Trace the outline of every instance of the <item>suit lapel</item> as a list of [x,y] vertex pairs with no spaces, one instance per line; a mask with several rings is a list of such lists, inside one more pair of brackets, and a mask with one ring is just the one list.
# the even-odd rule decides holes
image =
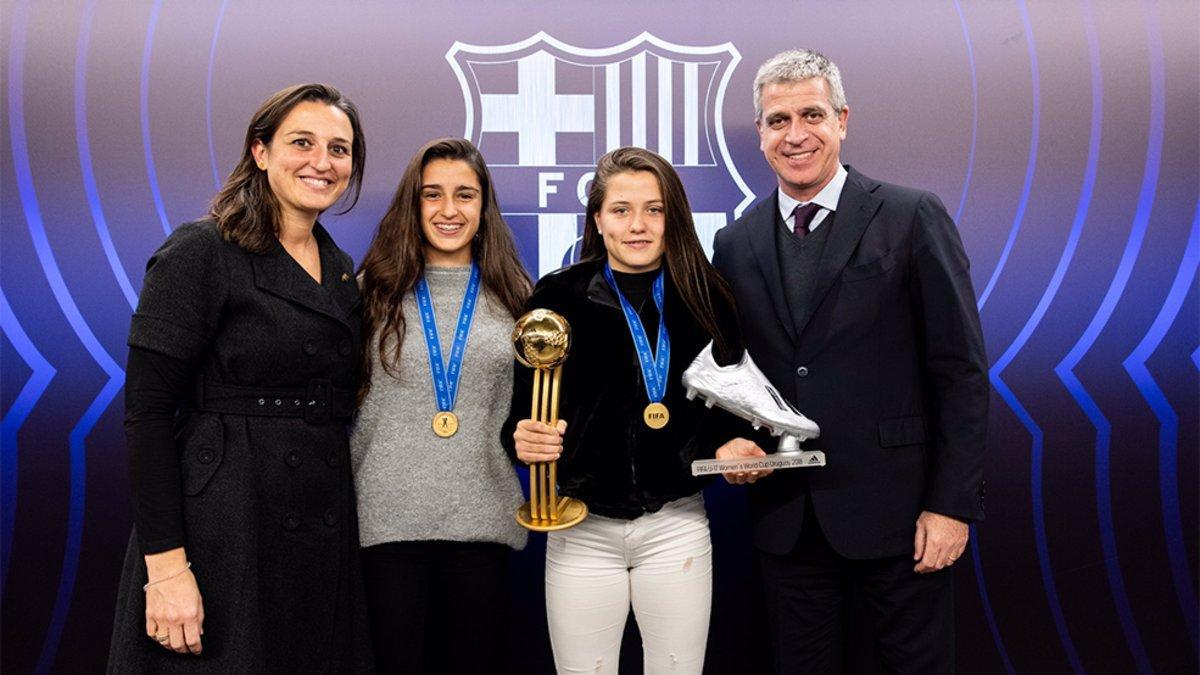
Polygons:
[[778,259],[775,232],[778,210],[778,190],[775,189],[769,198],[763,201],[753,212],[753,219],[747,223],[746,234],[763,278],[764,285],[780,323],[793,343],[797,340],[797,333],[794,327],[788,303],[784,294]]
[[848,175],[840,197],[834,223],[821,259],[808,308],[807,314],[798,321],[798,330],[801,334],[856,248],[872,218],[883,202],[871,193],[877,185],[852,168],[847,167]]
[[[287,252],[279,243],[268,253],[254,256],[253,263],[255,285],[261,290],[329,317],[347,326],[348,307],[342,304],[342,295],[356,294],[356,289],[343,290],[342,286],[355,283],[353,276],[348,276],[348,281],[342,281],[343,274],[347,274],[338,260],[336,250],[328,236],[318,224],[314,234],[317,238],[322,267],[323,284],[317,284]],[[337,301],[336,305],[330,299]]]

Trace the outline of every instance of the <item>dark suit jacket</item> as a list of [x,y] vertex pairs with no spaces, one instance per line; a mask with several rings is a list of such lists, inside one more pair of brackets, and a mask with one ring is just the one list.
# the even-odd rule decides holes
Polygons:
[[714,263],[733,288],[746,347],[767,377],[801,411],[820,425],[822,435],[804,446],[826,451],[827,467],[780,471],[750,487],[749,498],[756,547],[779,555],[793,549],[803,520],[806,493],[829,543],[843,556],[859,559],[911,554],[918,513],[927,510],[974,522],[983,519],[983,461],[989,393],[984,346],[967,259],[954,224],[936,195],[876,181],[849,168],[806,316],[793,317],[784,296],[774,233],[778,217],[777,190],[716,236]]

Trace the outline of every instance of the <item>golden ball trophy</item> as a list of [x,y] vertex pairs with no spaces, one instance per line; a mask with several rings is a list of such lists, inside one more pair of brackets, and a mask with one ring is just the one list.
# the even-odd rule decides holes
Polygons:
[[[562,366],[568,355],[570,343],[570,327],[566,319],[548,309],[534,309],[518,319],[511,335],[516,358],[521,364],[534,369],[533,379],[531,419],[553,427],[557,425]],[[576,525],[587,516],[587,507],[582,501],[558,495],[556,461],[530,463],[530,500],[518,509],[515,515],[517,521],[528,530],[543,532],[565,529]]]

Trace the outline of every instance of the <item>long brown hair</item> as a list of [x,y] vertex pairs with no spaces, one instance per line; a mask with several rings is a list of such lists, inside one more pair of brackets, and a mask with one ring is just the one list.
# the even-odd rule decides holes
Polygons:
[[719,329],[714,306],[714,293],[731,309],[734,305],[732,295],[726,283],[708,261],[697,236],[691,211],[682,182],[673,167],[659,155],[641,148],[625,147],[609,152],[600,158],[588,195],[581,259],[592,260],[606,257],[607,251],[596,222],[596,215],[602,208],[610,179],[617,174],[647,171],[657,179],[664,203],[664,259],[671,281],[687,307],[700,326],[715,342],[716,354],[729,355],[729,346]]
[[357,108],[335,88],[318,82],[291,86],[273,94],[255,112],[247,129],[241,158],[209,206],[209,215],[216,220],[218,230],[224,238],[251,252],[262,253],[270,251],[277,242],[280,218],[280,205],[269,184],[266,172],[258,168],[253,155],[253,149],[257,143],[269,144],[281,123],[299,103],[311,101],[326,103],[343,111],[350,120],[353,133],[351,144],[352,169],[347,190],[341,199],[349,203],[339,214],[349,211],[359,198],[365,165],[365,142]]
[[[463,161],[473,169],[480,183],[483,206],[478,231],[471,247],[472,258],[479,267],[483,286],[515,319],[522,311],[531,291],[531,283],[518,255],[512,235],[500,212],[489,171],[481,154],[471,142],[459,138],[444,138],[431,141],[418,150],[404,172],[388,210],[383,217],[360,267],[364,305],[364,354],[368,354],[375,334],[379,336],[378,355],[386,373],[398,378],[401,351],[406,328],[402,305],[403,298],[424,274],[426,241],[423,233],[420,201],[423,169],[432,161],[440,159]],[[359,396],[361,401],[369,389],[372,358],[363,358],[363,376]]]

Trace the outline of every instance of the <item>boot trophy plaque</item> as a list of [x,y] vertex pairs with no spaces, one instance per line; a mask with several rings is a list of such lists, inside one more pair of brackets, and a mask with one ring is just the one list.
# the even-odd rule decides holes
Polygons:
[[740,363],[726,366],[718,365],[713,354],[711,342],[696,358],[683,375],[682,380],[689,401],[699,396],[708,407],[717,406],[750,422],[755,430],[766,427],[772,435],[780,438],[778,450],[763,457],[694,460],[692,464],[692,476],[732,472],[824,467],[826,463],[825,452],[818,450],[801,448],[799,443],[820,436],[819,426],[790,405],[754,363],[748,351],[744,353]]

